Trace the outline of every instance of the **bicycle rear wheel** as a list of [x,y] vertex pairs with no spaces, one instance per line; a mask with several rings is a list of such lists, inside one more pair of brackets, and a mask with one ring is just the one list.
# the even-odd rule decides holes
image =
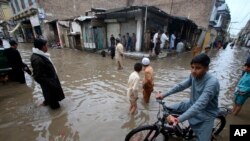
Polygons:
[[146,126],[141,126],[137,128],[134,129],[128,133],[125,139],[125,141],[168,141],[168,136],[167,136],[163,133],[160,131],[159,130],[157,126],[155,125],[144,125]]
[[219,116],[217,117],[216,118],[214,122],[213,133],[213,135],[218,135],[224,128],[226,124],[226,120],[224,116]]

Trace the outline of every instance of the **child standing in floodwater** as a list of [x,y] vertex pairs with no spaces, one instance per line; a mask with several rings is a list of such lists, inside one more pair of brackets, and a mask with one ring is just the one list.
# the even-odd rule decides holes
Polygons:
[[235,94],[235,97],[233,109],[233,113],[234,115],[238,115],[239,111],[240,112],[243,105],[248,98],[249,96],[250,98],[250,56],[249,56],[244,66],[244,72],[237,86],[236,90],[234,94]]
[[129,77],[128,83],[128,87],[127,94],[129,98],[130,104],[129,113],[133,115],[137,109],[137,103],[139,87],[139,82],[140,78],[139,74],[142,70],[142,64],[140,63],[136,63],[134,66],[134,72],[131,73]]

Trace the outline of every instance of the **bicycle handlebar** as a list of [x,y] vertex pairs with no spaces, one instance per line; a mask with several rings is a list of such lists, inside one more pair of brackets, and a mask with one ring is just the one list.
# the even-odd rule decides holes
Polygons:
[[170,108],[165,105],[165,102],[162,101],[162,99],[156,99],[157,102],[161,105],[162,105],[163,109],[163,112],[165,116],[167,116],[171,114],[178,114],[173,112],[173,109]]
[[[163,118],[157,118],[165,121],[166,119],[164,118],[168,116],[169,115],[173,115],[171,114],[175,115],[179,115],[173,112],[173,109],[170,108],[165,105],[165,102],[162,101],[162,99],[158,99],[156,100],[161,106],[162,104],[163,110]],[[183,132],[180,126],[178,125],[180,124],[176,124],[175,126],[174,124],[172,128],[176,131],[177,131],[183,135]]]
[[156,99],[157,102],[161,105],[162,105],[164,111],[165,110],[172,112],[174,110],[171,108],[166,106],[165,104],[166,103],[161,100],[163,99]]

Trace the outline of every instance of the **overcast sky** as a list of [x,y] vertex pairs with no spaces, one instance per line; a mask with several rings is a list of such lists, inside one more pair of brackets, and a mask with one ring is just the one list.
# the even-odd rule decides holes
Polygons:
[[[232,21],[230,28],[230,33],[233,34],[238,34],[238,33],[242,27],[243,28],[247,22],[250,18],[250,0],[226,0],[226,4],[227,3],[230,10],[231,18],[231,23]],[[232,23],[234,22],[239,22],[237,23]]]

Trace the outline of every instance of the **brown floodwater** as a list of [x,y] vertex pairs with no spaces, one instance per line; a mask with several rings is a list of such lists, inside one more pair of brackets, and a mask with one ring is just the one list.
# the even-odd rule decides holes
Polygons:
[[[25,74],[27,84],[25,85],[10,82],[4,85],[0,84],[0,140],[14,141],[18,140],[25,141],[31,141],[35,140],[40,141],[54,140],[59,141],[119,141],[124,140],[126,134],[132,129],[140,125],[154,123],[156,120],[156,114],[158,110],[158,105],[154,98],[154,95],[151,96],[150,105],[145,105],[142,101],[142,95],[139,96],[138,105],[138,113],[134,116],[128,116],[128,109],[129,103],[127,99],[126,92],[128,76],[133,70],[134,63],[141,60],[134,60],[125,58],[124,62],[125,68],[118,72],[115,61],[108,56],[104,58],[97,54],[84,52],[72,49],[49,49],[50,54],[55,66],[66,97],[61,103],[61,108],[55,111],[51,110],[47,107],[39,106],[43,101],[42,91],[40,87],[31,76]],[[221,88],[219,100],[220,106],[232,107],[233,90],[241,74],[241,70],[248,53],[245,48],[236,48],[232,49],[228,47],[226,50],[212,50],[209,54],[212,60],[210,70],[220,81]],[[151,64],[155,72],[155,86],[154,91],[160,91],[164,92],[172,86],[186,78],[190,72],[190,68],[191,52],[175,56],[153,60]],[[24,62],[30,66],[30,60],[32,44],[19,44],[19,50]],[[165,100],[167,104],[172,104],[188,98],[190,90],[185,91],[166,98]]]

